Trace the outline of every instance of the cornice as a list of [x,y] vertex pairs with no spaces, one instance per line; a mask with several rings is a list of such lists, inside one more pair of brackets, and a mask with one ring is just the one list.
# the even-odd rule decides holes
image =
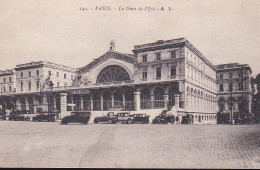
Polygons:
[[134,56],[129,54],[125,54],[112,51],[109,51],[100,57],[96,59],[84,67],[80,68],[79,71],[81,73],[82,73],[86,72],[95,67],[104,61],[106,61],[111,58],[116,58],[114,59],[125,61],[129,63],[134,64]]

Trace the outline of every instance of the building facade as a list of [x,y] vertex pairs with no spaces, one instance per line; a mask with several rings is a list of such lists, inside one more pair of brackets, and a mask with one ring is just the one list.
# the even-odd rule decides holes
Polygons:
[[250,66],[247,64],[229,63],[231,64],[227,64],[217,65],[217,70],[218,90],[217,99],[219,108],[218,112],[225,114],[230,114],[231,113],[231,109],[232,107],[234,113],[251,113],[251,108],[253,91],[252,90],[252,81],[251,74],[252,72]]
[[[170,110],[174,108],[175,112],[180,118],[188,113],[193,116],[193,123],[200,124],[216,123],[216,114],[218,110],[217,103],[217,68],[210,62],[185,38],[164,41],[160,40],[153,43],[134,46],[133,54],[125,54],[114,51],[113,46],[111,46],[109,51],[85,66],[77,69],[48,62],[33,62],[25,64],[17,65],[12,74],[14,80],[11,87],[16,90],[7,96],[17,109],[28,110],[33,113],[36,112],[36,106],[43,105],[44,110],[58,110],[63,116],[71,111],[78,110],[91,110],[93,114],[104,111],[111,110],[128,110],[150,114],[153,110],[166,109]],[[0,79],[5,78],[0,73]],[[8,101],[2,100],[2,104]],[[3,93],[0,98],[4,98]],[[157,111],[157,115],[161,112]]]

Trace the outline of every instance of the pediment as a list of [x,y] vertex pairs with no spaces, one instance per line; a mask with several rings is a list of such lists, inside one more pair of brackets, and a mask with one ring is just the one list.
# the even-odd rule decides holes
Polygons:
[[134,55],[130,54],[125,54],[113,51],[109,51],[100,57],[96,59],[87,65],[81,68],[80,69],[80,73],[84,73],[87,72],[92,69],[105,62],[112,58],[115,58],[113,59],[124,61],[129,63],[134,64]]

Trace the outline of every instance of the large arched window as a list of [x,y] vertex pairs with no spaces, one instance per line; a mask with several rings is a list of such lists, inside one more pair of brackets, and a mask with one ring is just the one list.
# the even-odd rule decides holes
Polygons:
[[225,91],[224,90],[222,82],[219,86],[219,91],[221,92]]
[[156,78],[161,78],[161,67],[157,67],[156,70]]
[[109,66],[103,69],[100,73],[97,78],[97,83],[108,83],[122,81],[127,81],[131,80],[129,75],[126,70],[122,67],[117,65],[113,65]]
[[171,67],[170,77],[171,76],[176,76],[176,68],[173,64]]

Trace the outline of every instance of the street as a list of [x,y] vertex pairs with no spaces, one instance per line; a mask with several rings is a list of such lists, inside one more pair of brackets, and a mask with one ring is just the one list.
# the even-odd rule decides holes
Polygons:
[[134,124],[130,125],[124,124],[93,124],[91,123],[86,125],[78,124],[61,125],[60,122],[30,122],[0,121],[0,167],[80,167],[97,168],[101,167],[114,168],[260,168],[260,125],[172,125]]

